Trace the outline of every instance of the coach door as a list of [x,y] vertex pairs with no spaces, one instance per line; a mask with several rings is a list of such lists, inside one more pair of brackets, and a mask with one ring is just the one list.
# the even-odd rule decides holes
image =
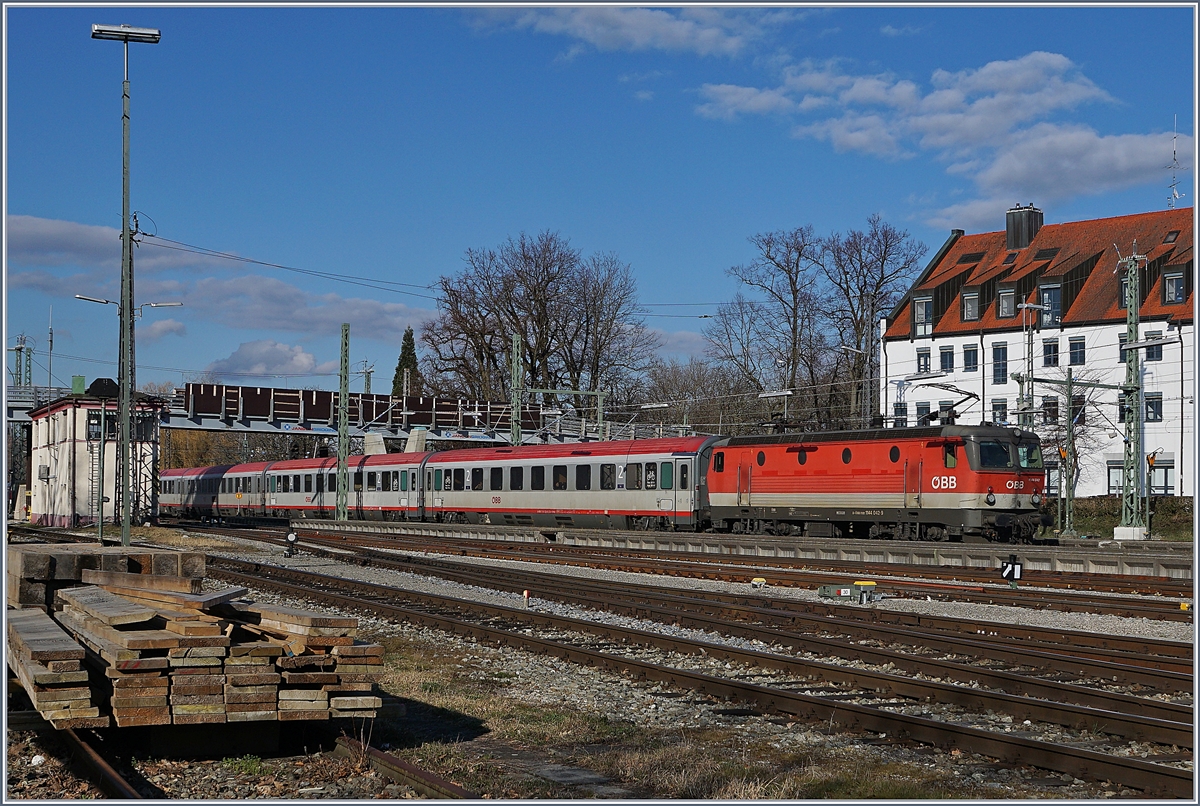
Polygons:
[[675,505],[673,509],[673,525],[690,527],[694,523],[695,497],[694,493],[695,481],[692,471],[692,459],[674,459],[674,486]]

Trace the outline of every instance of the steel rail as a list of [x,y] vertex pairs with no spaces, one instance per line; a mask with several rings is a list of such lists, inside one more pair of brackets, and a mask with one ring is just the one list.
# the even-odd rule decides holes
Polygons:
[[408,785],[417,792],[427,797],[437,799],[481,799],[480,795],[471,792],[454,783],[413,765],[393,755],[384,752],[346,736],[338,736],[334,750],[335,755],[353,759],[363,759],[375,770],[390,779]]
[[[466,583],[518,592],[534,584],[540,595],[598,609],[616,610],[623,606],[635,614],[649,611],[629,605],[614,604],[613,591],[622,589],[643,600],[651,596],[661,604],[673,606],[680,610],[692,610],[791,626],[802,625],[822,632],[837,631],[859,637],[890,640],[900,643],[930,647],[957,654],[981,654],[1011,663],[1050,669],[1083,677],[1094,677],[1151,686],[1164,690],[1188,690],[1192,688],[1191,663],[1178,665],[1171,659],[1123,656],[1116,660],[1083,657],[1088,651],[1074,652],[1058,647],[1040,648],[1021,644],[988,642],[986,635],[955,633],[941,634],[813,615],[779,606],[777,599],[768,607],[745,597],[716,594],[710,597],[723,601],[715,611],[709,601],[700,594],[643,586],[625,586],[611,581],[595,582],[571,576],[522,572],[516,569],[485,568],[426,558],[392,559],[384,557],[375,560],[406,570],[414,570],[407,565],[443,569],[438,576]],[[657,616],[668,621],[678,617],[675,611]],[[557,580],[559,588],[547,588],[546,580]],[[350,557],[355,556],[334,551],[333,556]],[[505,585],[504,576],[515,578]]]
[[118,799],[143,799],[142,795],[116,771],[90,743],[73,729],[63,729],[57,733],[65,739],[72,752],[89,770],[95,777],[100,787],[109,795]]
[[[1009,762],[1026,764],[1096,780],[1111,780],[1156,795],[1182,798],[1192,793],[1193,772],[1130,758],[1112,756],[1076,747],[998,733],[917,716],[902,715],[844,701],[832,703],[819,697],[661,666],[505,630],[346,595],[315,591],[312,586],[258,578],[221,570],[217,573],[240,578],[257,586],[267,585],[301,597],[318,596],[341,606],[377,612],[489,642],[518,647],[561,657],[574,663],[595,666],[664,682],[715,696],[750,702],[765,710],[787,713],[809,720],[876,732],[900,732],[917,741],[938,746],[953,746]],[[328,579],[345,584],[347,580]]]
[[[629,613],[643,617],[647,615],[695,629],[709,630],[751,640],[792,647],[799,643],[804,651],[823,656],[836,656],[851,660],[868,660],[882,667],[889,664],[915,674],[945,677],[969,685],[986,685],[998,692],[1049,702],[1071,702],[1095,712],[1128,714],[1170,723],[1192,723],[1193,709],[1187,706],[1108,692],[1098,689],[991,670],[985,667],[929,658],[804,635],[799,642],[794,634],[758,627],[735,625],[711,617],[682,615],[643,606],[633,606]],[[352,589],[376,591],[376,595],[397,596],[442,607],[460,609],[465,606],[501,617],[512,617],[513,610],[504,606],[468,602],[452,597],[381,586],[310,572],[233,561],[241,567],[270,568],[273,575],[301,580],[318,579],[325,584]],[[522,618],[563,630],[580,630],[596,633],[609,628],[601,623],[521,610]],[[819,663],[814,669],[829,669],[832,675],[845,675],[855,670],[843,666]],[[619,634],[657,635],[631,628],[618,627]],[[791,663],[809,663],[803,659],[767,653],[763,657],[780,657]],[[897,678],[906,685],[916,682],[908,678]]]

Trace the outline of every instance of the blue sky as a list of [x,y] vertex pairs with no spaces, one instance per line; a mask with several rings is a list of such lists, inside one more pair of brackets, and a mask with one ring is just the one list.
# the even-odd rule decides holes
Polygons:
[[[1166,207],[1174,116],[1178,115],[1181,205],[1194,201],[1195,22],[1192,8],[517,8],[5,8],[6,108],[6,340],[25,332],[37,351],[34,382],[46,383],[47,322],[53,306],[55,381],[69,386],[71,374],[116,377],[116,308],[77,301],[72,296],[119,297],[121,43],[90,40],[91,22],[161,28],[161,44],[131,46],[132,204],[148,237],[135,256],[137,303],[182,300],[184,308],[146,309],[138,325],[138,381],[182,381],[208,369],[231,383],[335,388],[341,322],[351,322],[351,360],[375,365],[374,391],[389,388],[404,328],[431,318],[435,304],[427,285],[462,268],[463,253],[526,232],[557,231],[585,254],[614,251],[632,266],[667,355],[701,354],[703,315],[737,291],[724,270],[752,258],[749,235],[810,224],[821,234],[861,227],[876,213],[936,250],[954,227],[975,233],[1003,228],[1005,208],[1035,202],[1049,223],[1145,212]],[[306,274],[172,249],[164,239],[320,274]],[[370,279],[357,286],[321,274]]]

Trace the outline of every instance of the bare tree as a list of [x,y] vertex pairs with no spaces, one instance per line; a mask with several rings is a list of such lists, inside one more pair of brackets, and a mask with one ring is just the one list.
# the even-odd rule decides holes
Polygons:
[[898,230],[875,214],[869,217],[867,231],[852,230],[845,234],[835,233],[824,241],[826,257],[821,266],[828,283],[829,314],[840,338],[840,343],[857,351],[851,361],[849,390],[850,394],[849,412],[857,412],[861,405],[858,396],[861,380],[871,374],[871,364],[867,357],[874,355],[874,343],[878,336],[876,329],[880,315],[890,310],[912,282],[919,269],[919,262],[928,250],[924,243],[912,239],[907,231]]

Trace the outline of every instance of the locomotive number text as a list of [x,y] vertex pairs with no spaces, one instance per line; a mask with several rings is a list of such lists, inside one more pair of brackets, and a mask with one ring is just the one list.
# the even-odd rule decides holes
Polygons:
[[931,480],[932,489],[956,489],[957,485],[957,478],[954,476],[933,476]]

